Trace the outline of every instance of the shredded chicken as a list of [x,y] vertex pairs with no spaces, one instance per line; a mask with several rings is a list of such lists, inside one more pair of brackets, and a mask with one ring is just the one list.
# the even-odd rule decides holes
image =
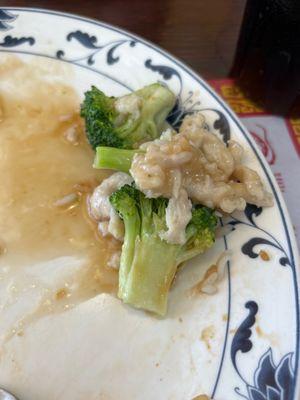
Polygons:
[[90,199],[91,211],[95,219],[109,219],[112,207],[109,201],[110,195],[120,188],[126,184],[131,184],[133,180],[128,174],[121,172],[116,172],[108,178],[103,181],[98,187],[96,187]]
[[[244,210],[247,202],[259,206],[271,206],[273,202],[271,194],[266,191],[258,174],[246,166],[241,165],[243,149],[237,142],[230,141],[228,147],[215,135],[208,131],[204,117],[200,112],[184,117],[179,134],[173,135],[169,132],[157,140],[143,145],[144,152],[135,155],[130,172],[139,188],[149,197],[157,197],[162,196],[173,199],[171,204],[175,202],[173,190],[174,181],[178,175],[174,174],[174,170],[179,170],[181,177],[180,189],[184,189],[192,201],[227,213],[231,213],[236,210]],[[184,209],[184,205],[176,204],[176,210]]]
[[105,237],[105,236],[109,235],[109,232],[108,228],[109,224],[109,220],[104,220],[106,221],[100,221],[98,224],[98,229],[101,234],[101,235]]
[[98,187],[96,187],[90,199],[90,207],[91,213],[94,218],[99,221],[98,228],[103,236],[110,234],[119,240],[123,240],[124,234],[124,227],[122,221],[114,210],[109,201],[109,198],[112,193],[119,189],[123,186],[127,184],[131,184],[133,180],[128,174],[121,172],[117,172],[112,175],[108,178],[103,181]]
[[113,208],[111,208],[110,213],[110,217],[108,227],[108,232],[118,240],[121,241],[123,241],[124,235],[124,225],[122,221],[116,212]]
[[177,244],[184,244],[186,240],[185,233],[186,227],[190,220],[192,215],[191,213],[192,205],[191,201],[188,198],[187,192],[181,187],[177,196],[173,196],[169,201],[166,211],[166,217],[167,231],[161,233],[160,237],[170,243]]
[[116,252],[114,253],[113,253],[110,259],[107,264],[108,264],[108,266],[115,269],[119,269],[120,265],[120,262],[121,252]]
[[118,240],[123,242],[124,234],[124,225],[122,221],[119,217],[118,215],[113,208],[111,208],[109,220],[100,221],[98,224],[98,229],[102,236],[106,236],[110,234]]

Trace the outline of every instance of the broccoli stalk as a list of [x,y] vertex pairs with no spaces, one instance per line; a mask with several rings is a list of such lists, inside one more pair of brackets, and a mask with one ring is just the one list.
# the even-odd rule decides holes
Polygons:
[[[155,83],[147,86],[128,95],[118,98],[105,96],[105,94],[94,86],[90,90],[85,93],[85,97],[81,109],[81,115],[85,120],[87,138],[89,142],[94,149],[99,146],[115,147],[125,149],[130,149],[137,148],[141,143],[152,140],[158,137],[162,131],[165,125],[167,116],[175,104],[175,95],[166,87],[159,83]],[[121,112],[117,110],[124,110]]]
[[128,174],[132,163],[133,158],[136,153],[141,153],[143,150],[133,150],[121,149],[110,147],[106,147],[102,146],[96,148],[96,153],[93,166],[98,169],[110,169],[124,172]]
[[137,308],[141,308],[163,316],[166,312],[168,294],[178,266],[189,259],[203,252],[214,244],[215,236],[215,229],[217,220],[213,210],[200,206],[195,206],[192,212],[192,218],[186,229],[186,241],[184,245],[170,244],[160,238],[160,233],[166,229],[165,213],[168,202],[165,198],[152,199],[146,198],[144,194],[131,185],[125,185],[111,195],[110,202],[123,220],[125,228],[125,236],[122,250],[119,274],[119,289],[118,296],[125,302]]

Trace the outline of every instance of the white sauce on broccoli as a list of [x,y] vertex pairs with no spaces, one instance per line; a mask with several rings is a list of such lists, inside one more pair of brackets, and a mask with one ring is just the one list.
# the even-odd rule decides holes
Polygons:
[[115,101],[115,107],[116,111],[125,116],[130,114],[133,119],[135,120],[139,118],[140,114],[140,110],[142,103],[142,98],[138,96],[135,94],[130,94],[119,98]]

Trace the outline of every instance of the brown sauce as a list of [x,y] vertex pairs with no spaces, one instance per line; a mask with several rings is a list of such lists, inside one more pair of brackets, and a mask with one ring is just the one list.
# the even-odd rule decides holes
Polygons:
[[[97,225],[87,217],[86,202],[88,194],[108,174],[92,168],[94,154],[85,139],[83,124],[79,116],[79,98],[75,90],[63,82],[63,76],[69,71],[60,71],[56,64],[47,65],[26,63],[12,56],[1,59],[0,66],[0,239],[1,254],[0,259],[0,281],[5,266],[9,266],[12,276],[21,269],[37,263],[65,256],[83,257],[86,261],[83,271],[79,276],[77,291],[71,295],[69,301],[68,290],[64,287],[56,288],[56,292],[49,293],[48,298],[64,307],[68,305],[68,301],[73,302],[91,297],[102,292],[115,292],[117,284],[117,272],[107,266],[107,262],[113,253],[120,248],[120,243],[111,238],[100,237],[97,233]],[[56,201],[74,193],[76,201],[66,206],[58,206]],[[49,80],[54,69],[57,76],[61,73],[61,79]],[[70,140],[68,133],[71,129],[77,140]]]

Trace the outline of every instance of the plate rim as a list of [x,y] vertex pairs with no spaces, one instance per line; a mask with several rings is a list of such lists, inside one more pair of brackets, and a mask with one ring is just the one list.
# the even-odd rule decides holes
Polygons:
[[[300,256],[295,234],[289,212],[285,200],[271,169],[259,148],[250,134],[237,115],[231,108],[205,80],[185,62],[173,55],[163,48],[137,34],[131,32],[121,27],[93,18],[74,13],[45,8],[33,7],[24,7],[4,6],[1,10],[39,13],[63,17],[77,20],[93,24],[97,26],[111,30],[137,40],[148,47],[164,56],[183,70],[205,88],[209,95],[213,97],[225,111],[243,135],[253,151],[265,174],[274,196],[280,214],[290,256],[295,268],[292,269],[296,311],[296,329],[295,376],[296,380],[294,390],[294,396],[300,393],[300,376],[299,372],[300,354],[300,298],[299,294],[300,290]],[[22,51],[13,51],[5,50],[5,52],[22,53]],[[293,400],[297,400],[295,396]],[[59,60],[66,62],[66,60]],[[92,70],[92,68],[86,68]]]

